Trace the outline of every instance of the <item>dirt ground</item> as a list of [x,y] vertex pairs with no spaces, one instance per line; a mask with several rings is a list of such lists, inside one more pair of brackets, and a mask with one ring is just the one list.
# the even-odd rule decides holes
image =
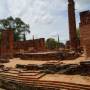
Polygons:
[[[11,67],[15,68],[15,65],[18,64],[26,64],[24,65],[29,64],[39,64],[37,65],[43,64],[47,62],[54,61],[58,61],[56,60],[48,60],[50,61],[44,60],[45,61],[41,60],[22,60],[19,58],[13,58],[15,59],[11,59],[9,63],[7,63],[3,64],[7,67]],[[80,61],[85,61],[85,58],[83,54],[82,56],[76,59],[72,60],[67,60],[59,61],[64,63],[67,64],[79,64]]]
[[46,63],[48,61],[44,61],[40,60],[42,61],[38,60],[40,61],[34,60],[22,60],[18,58],[13,58],[15,59],[11,59],[9,63],[7,63],[3,64],[7,67],[11,67],[15,68],[15,65],[18,64],[26,65],[29,64],[38,64],[38,65]]
[[[68,75],[58,74],[48,74],[39,79],[41,80],[45,80],[56,81],[67,82],[81,84],[85,84],[90,85],[90,77],[88,76],[73,75]],[[38,60],[40,61],[36,60],[22,60],[18,58],[13,58],[15,59],[11,59],[9,63],[3,64],[7,67],[11,67],[15,68],[15,65],[18,64],[40,64],[38,65],[43,64],[49,61],[45,60],[47,61]],[[60,61],[67,64],[79,64],[80,61],[84,61],[85,59],[85,57],[83,56],[80,57],[74,60],[68,60]],[[52,59],[51,61],[53,61]]]
[[56,74],[49,74],[45,76],[40,79],[40,80],[44,80],[48,81],[46,80],[51,81],[55,81],[66,82],[79,84],[83,84],[90,85],[90,77],[89,76],[85,76],[75,75],[70,75]]

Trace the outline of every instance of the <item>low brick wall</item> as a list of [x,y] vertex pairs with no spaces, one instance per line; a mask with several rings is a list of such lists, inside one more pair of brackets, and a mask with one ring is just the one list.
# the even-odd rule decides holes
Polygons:
[[34,49],[38,51],[42,51],[45,50],[45,39],[43,38],[38,38],[40,39],[28,40],[24,41],[20,41],[14,42],[14,51],[17,52],[21,50],[28,51],[32,51],[30,50]]
[[79,57],[79,55],[74,53],[60,52],[48,52],[50,53],[46,52],[41,52],[43,53],[19,53],[15,54],[15,57],[19,57],[23,60],[66,60],[64,59],[70,60],[74,59],[78,57]]

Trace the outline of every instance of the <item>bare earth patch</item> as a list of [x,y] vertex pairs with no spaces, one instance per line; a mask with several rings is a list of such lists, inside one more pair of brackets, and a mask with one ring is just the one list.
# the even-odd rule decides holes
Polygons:
[[[83,84],[90,85],[90,77],[88,76],[75,75],[71,75],[57,74],[48,74],[40,78],[40,80],[54,81],[68,82],[72,83]],[[47,61],[38,60],[40,61],[36,60],[22,60],[18,58],[13,58],[15,59],[11,59],[9,63],[3,64],[7,67],[11,67],[15,68],[15,65],[18,64],[24,64],[22,65],[27,64],[39,64],[37,65],[43,64],[49,61],[45,60]],[[68,60],[60,61],[66,64],[79,64],[80,61],[84,61],[85,59],[85,57],[83,56],[80,57],[74,60]],[[51,61],[53,61],[52,59]]]

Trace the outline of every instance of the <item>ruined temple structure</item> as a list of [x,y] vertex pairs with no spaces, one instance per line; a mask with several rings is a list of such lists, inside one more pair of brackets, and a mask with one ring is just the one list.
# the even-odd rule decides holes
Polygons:
[[84,12],[80,12],[80,40],[81,38],[80,42],[81,40],[81,45],[84,49],[86,53],[86,58],[90,58],[90,11],[82,11]]
[[75,5],[73,0],[68,0],[68,12],[69,26],[69,30],[70,44],[70,48],[76,50],[78,46],[77,37],[76,30],[76,26],[75,13]]
[[13,52],[14,42],[13,31],[8,29],[9,30],[3,30],[1,35],[2,35],[1,41],[0,52],[0,57],[2,58],[6,58],[7,57],[12,58],[13,56]]
[[45,49],[45,39],[44,38],[40,38],[38,39],[29,40],[23,41],[16,41],[14,44],[14,48],[15,52],[24,51],[28,51],[26,52],[30,51],[28,52],[32,51],[30,52],[35,51],[36,52],[40,51],[44,51]]
[[14,54],[21,51],[21,52],[24,51],[22,52],[27,52],[34,51],[35,52],[40,51],[44,51],[45,49],[45,39],[43,38],[31,40],[21,41],[16,41],[15,43],[14,38],[13,30],[7,29],[9,30],[2,30],[1,38],[0,53],[0,59],[3,58],[3,59],[8,58],[13,58]]

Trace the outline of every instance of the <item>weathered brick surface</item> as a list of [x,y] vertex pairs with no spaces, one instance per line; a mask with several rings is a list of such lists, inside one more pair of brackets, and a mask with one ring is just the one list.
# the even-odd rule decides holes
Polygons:
[[7,56],[12,57],[14,56],[12,55],[16,52],[20,52],[21,50],[25,51],[29,52],[27,51],[32,51],[33,48],[33,51],[44,51],[45,49],[45,39],[44,38],[36,39],[31,40],[21,41],[14,42],[14,36],[12,35],[14,35],[12,30],[3,30],[2,33],[2,37],[0,49],[0,57],[9,57]]
[[86,53],[86,57],[89,58],[90,58],[90,11],[83,11],[85,12],[81,12],[80,15],[80,21],[81,19],[80,24],[80,32],[81,46],[85,47],[84,48]]
[[89,41],[90,39],[90,24],[85,25],[80,27],[80,32],[81,44],[84,45],[85,43],[89,43],[88,39]]
[[22,50],[27,51],[31,51],[31,49],[35,50],[36,51],[44,51],[45,49],[45,39],[44,38],[40,38],[40,39],[29,40],[23,41],[18,41],[14,43],[14,49],[16,52]]
[[2,32],[1,45],[1,57],[5,58],[5,57],[9,56],[7,57],[13,57],[13,52],[14,42],[13,38],[14,39],[13,35],[13,31],[11,30],[3,30]]
[[75,13],[75,5],[73,0],[68,0],[68,12],[69,26],[69,33],[70,41],[70,45],[72,49],[77,49],[78,45],[77,38],[76,30],[76,26]]

